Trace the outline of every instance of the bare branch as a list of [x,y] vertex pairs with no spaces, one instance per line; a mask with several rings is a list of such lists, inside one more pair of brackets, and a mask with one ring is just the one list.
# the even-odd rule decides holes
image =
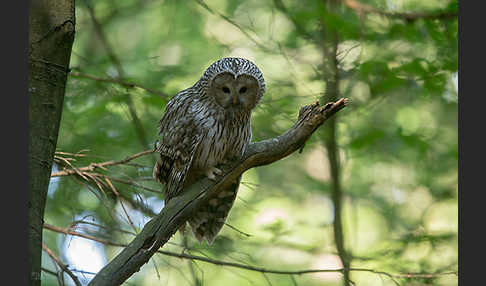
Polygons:
[[41,271],[42,271],[57,277],[58,275],[57,273],[46,268],[42,267],[41,266]]
[[113,64],[114,64],[120,78],[126,77],[120,61],[118,57],[117,57],[110,44],[109,44],[101,25],[95,16],[95,13],[93,8],[89,0],[84,0],[87,9],[97,35],[108,55],[108,56]]
[[274,5],[278,10],[284,14],[290,19],[301,36],[309,40],[315,40],[315,36],[310,33],[299,23],[295,17],[293,17],[287,8],[282,1],[283,0],[273,0],[274,4]]
[[93,171],[97,168],[105,169],[110,166],[121,165],[131,161],[139,157],[149,154],[153,153],[155,151],[152,149],[150,150],[146,150],[129,156],[124,159],[116,161],[112,160],[100,163],[92,163],[87,166],[78,168],[76,168],[72,166],[72,169],[68,169],[61,171],[51,173],[51,177],[55,177],[62,176],[77,174],[81,176],[80,173],[82,172]]
[[81,284],[77,277],[68,269],[67,265],[63,264],[57,256],[43,243],[42,242],[42,247],[45,252],[59,265],[59,267],[71,277],[73,281],[77,286],[81,286]]
[[218,16],[241,31],[245,36],[262,50],[268,52],[272,52],[272,49],[269,48],[259,42],[252,36],[243,28],[233,20],[229,17],[216,11],[208,6],[203,0],[195,0],[198,4],[210,13]]
[[[109,44],[101,25],[95,16],[93,7],[91,5],[88,0],[84,0],[85,4],[87,8],[94,27],[97,34],[111,61],[114,65],[118,73],[118,77],[122,80],[125,76],[125,73],[122,67],[121,62],[115,53],[113,49],[110,44]],[[137,114],[135,109],[131,95],[128,93],[126,98],[125,103],[128,109],[134,125],[135,130],[139,138],[140,143],[145,147],[148,146],[147,136],[140,119]]]
[[83,218],[82,220],[77,220],[72,222],[70,227],[71,229],[75,227],[80,224],[83,224],[95,226],[95,227],[104,229],[116,231],[127,234],[136,236],[136,233],[121,229],[117,228],[107,228],[106,226],[99,224],[87,221],[86,222]]
[[164,193],[160,190],[158,190],[144,186],[132,180],[129,181],[121,179],[108,176],[105,176],[108,178],[113,181],[128,185],[145,190],[150,192],[159,193]]
[[113,160],[101,163],[91,163],[87,166],[77,168],[69,162],[73,158],[66,158],[56,155],[56,161],[63,162],[68,165],[71,169],[65,169],[61,171],[53,173],[51,177],[73,175],[77,178],[78,176],[85,180],[83,182],[89,185],[93,185],[106,195],[105,190],[110,190],[115,195],[121,206],[126,216],[127,222],[135,229],[133,224],[125,207],[124,201],[128,202],[132,208],[136,209],[151,217],[156,215],[153,211],[142,203],[133,199],[132,197],[123,192],[119,192],[113,182],[124,184],[155,193],[161,194],[163,191],[147,187],[130,179],[126,180],[120,179],[91,170],[99,169],[108,170],[106,167],[124,164],[129,164],[128,162],[144,155],[152,153],[154,150],[147,150],[130,156],[122,160],[115,161]]
[[233,226],[225,222],[224,224],[230,228],[238,233],[247,237],[251,237],[252,235],[249,234],[244,232]]
[[79,78],[84,78],[89,79],[100,82],[111,83],[117,84],[127,88],[139,88],[144,90],[148,92],[159,96],[164,99],[168,99],[169,97],[170,96],[160,91],[150,88],[147,87],[137,83],[131,82],[126,82],[121,80],[117,78],[102,78],[87,74],[74,72],[70,72],[68,76]]

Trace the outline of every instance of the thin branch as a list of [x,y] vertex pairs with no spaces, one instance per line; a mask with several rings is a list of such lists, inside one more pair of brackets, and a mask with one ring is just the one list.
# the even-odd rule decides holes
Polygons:
[[95,236],[90,235],[78,232],[71,230],[74,228],[71,226],[67,228],[63,228],[52,225],[45,223],[44,222],[43,228],[49,230],[60,233],[62,233],[67,235],[71,235],[95,241],[106,245],[122,247],[126,247],[127,245],[125,244],[117,243],[107,240],[102,239]]
[[109,177],[104,176],[104,178],[106,182],[109,186],[112,191],[116,196],[121,206],[129,224],[133,229],[136,233],[137,230],[133,223],[133,222],[128,213],[124,205],[119,193],[111,182],[108,178]]
[[436,12],[393,12],[381,10],[366,4],[361,3],[355,0],[342,0],[343,4],[349,8],[355,11],[358,15],[371,13],[380,15],[386,17],[400,19],[407,21],[414,21],[420,19],[444,19],[457,18],[458,15],[457,12],[446,11]]
[[42,271],[57,277],[58,275],[59,274],[55,272],[43,267],[41,267],[41,269]]
[[117,228],[109,228],[103,225],[95,223],[82,220],[77,220],[72,222],[70,227],[71,229],[75,227],[79,224],[83,224],[95,226],[99,228],[100,228],[108,230],[117,231],[122,233],[129,234],[135,236],[136,234],[137,233],[132,232]]
[[63,264],[57,256],[43,243],[42,242],[42,247],[45,252],[59,265],[59,267],[71,277],[73,281],[77,286],[81,286],[81,284],[76,276],[68,269],[67,265]]
[[283,0],[273,0],[274,4],[274,5],[277,9],[288,17],[294,25],[297,30],[302,37],[309,40],[314,40],[315,36],[313,35],[305,29],[289,11],[282,1]]
[[108,56],[113,64],[114,64],[120,78],[126,77],[120,61],[113,50],[106,37],[102,27],[101,25],[95,16],[95,13],[93,8],[89,0],[84,0],[87,9],[97,35],[108,55]]
[[117,165],[121,165],[131,161],[142,156],[149,154],[154,153],[154,149],[146,150],[129,156],[124,159],[116,161],[112,160],[100,163],[91,163],[87,166],[78,168],[72,167],[72,169],[68,169],[61,171],[51,173],[51,177],[56,177],[76,174],[81,175],[78,173],[82,172],[93,171],[98,168],[105,170],[107,166],[108,167]]
[[[157,214],[145,204],[141,201],[135,200],[129,195],[125,192],[114,191],[106,180],[121,181],[121,183],[126,183],[135,187],[157,193],[163,193],[157,190],[148,188],[135,183],[131,184],[129,181],[119,180],[103,174],[95,172],[88,172],[88,171],[73,169],[77,172],[71,174],[81,175],[86,181],[80,181],[80,183],[86,183],[90,191],[101,201],[103,201],[94,190],[90,190],[93,184],[106,196],[103,186],[111,190],[121,204],[123,204],[123,200],[129,203],[133,209],[135,209],[141,212],[145,215],[151,217],[153,217]],[[136,193],[134,194],[140,197],[140,194]],[[79,179],[76,175],[74,179]]]
[[[197,276],[195,272],[193,262],[194,264],[194,260],[188,260],[188,266],[192,277],[194,281],[194,286],[200,286],[202,285],[201,282]],[[184,250],[189,248],[188,243],[188,237],[184,235],[183,240]]]
[[77,272],[83,274],[96,275],[96,273],[88,271],[73,269],[72,270],[73,272]]
[[160,91],[150,88],[147,87],[137,83],[123,81],[117,78],[104,78],[93,76],[88,74],[72,72],[68,76],[79,78],[84,78],[89,79],[100,82],[111,83],[117,84],[122,86],[126,88],[139,88],[144,90],[155,95],[157,95],[164,99],[168,99],[169,97],[170,96]]
[[106,195],[105,188],[111,191],[116,197],[118,201],[119,201],[129,223],[136,232],[136,230],[125,208],[123,200],[131,204],[132,207],[151,217],[156,215],[153,211],[145,206],[145,205],[134,200],[123,192],[119,192],[111,181],[125,184],[155,193],[161,194],[163,191],[146,187],[132,180],[129,181],[116,178],[98,172],[90,171],[99,168],[104,170],[108,170],[106,167],[123,164],[129,164],[128,162],[144,155],[152,153],[154,150],[147,150],[130,156],[122,160],[116,161],[112,160],[101,163],[90,163],[88,166],[77,168],[71,164],[69,158],[65,158],[58,156],[56,160],[66,162],[70,168],[65,170],[53,173],[51,177],[73,175],[81,177],[89,185],[95,185],[102,193]]
[[107,177],[111,180],[117,182],[133,186],[134,187],[135,187],[146,190],[150,192],[159,193],[164,193],[160,190],[158,190],[151,188],[147,187],[135,182],[132,180],[128,181],[117,178],[106,176]]
[[273,52],[272,49],[271,49],[260,43],[244,29],[238,24],[230,18],[227,16],[216,11],[208,6],[204,1],[200,0],[195,0],[198,4],[210,13],[218,16],[241,31],[245,36],[262,50],[268,52]]
[[[91,19],[96,32],[104,47],[107,53],[109,58],[114,65],[118,73],[118,77],[122,80],[125,76],[125,73],[122,67],[121,62],[116,55],[108,41],[101,25],[95,16],[93,7],[91,5],[88,0],[84,0],[85,4],[87,8]],[[129,110],[130,115],[136,132],[139,138],[140,142],[144,148],[148,146],[148,142],[145,130],[137,114],[130,94],[127,94],[126,98],[125,103]]]
[[298,286],[298,285],[293,275],[289,275],[289,277],[290,277],[292,282],[294,286]]
[[128,107],[130,115],[132,119],[136,133],[143,148],[145,148],[149,146],[145,130],[139,117],[137,114],[132,98],[131,94],[127,93],[125,102],[127,107]]
[[272,284],[265,273],[266,272],[262,272],[261,271],[262,275],[269,286],[274,286]]
[[453,275],[458,276],[458,271],[446,271],[448,272],[428,273],[410,273],[394,274],[393,277],[400,278],[405,278],[424,279],[429,279],[436,278],[442,276],[449,275]]
[[[345,269],[341,268],[335,269],[307,269],[291,271],[287,271],[253,266],[240,263],[229,262],[208,258],[208,257],[192,255],[184,253],[176,253],[168,251],[158,250],[156,252],[163,255],[184,259],[206,262],[215,265],[237,268],[264,273],[287,275],[300,275],[314,273],[337,272],[342,273]],[[447,275],[458,275],[458,271],[450,271],[434,273],[406,273],[392,274],[387,272],[366,268],[350,268],[349,271],[368,272],[384,275],[392,278],[429,279]],[[121,247],[126,247],[129,245],[114,242],[110,240],[106,240],[73,231],[69,228],[62,228],[54,226],[45,223],[43,228],[56,232],[80,237],[98,242],[107,245]]]
[[224,224],[233,230],[237,232],[242,235],[247,236],[245,237],[250,237],[253,236],[249,234],[244,232],[233,226],[225,222]]

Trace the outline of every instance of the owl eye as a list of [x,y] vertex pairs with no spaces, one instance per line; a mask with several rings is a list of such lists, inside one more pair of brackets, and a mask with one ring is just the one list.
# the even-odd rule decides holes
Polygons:
[[246,87],[242,87],[239,91],[240,94],[242,94],[246,92],[247,90],[247,88]]
[[222,88],[223,92],[226,93],[230,93],[230,89],[229,88],[225,86],[225,87]]

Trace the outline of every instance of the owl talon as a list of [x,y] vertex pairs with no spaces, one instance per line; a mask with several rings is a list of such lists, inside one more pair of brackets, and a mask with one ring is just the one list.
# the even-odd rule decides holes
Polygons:
[[219,169],[215,167],[211,167],[213,168],[209,168],[206,172],[206,175],[209,179],[214,180],[216,179],[216,176],[214,175],[221,175],[223,172]]

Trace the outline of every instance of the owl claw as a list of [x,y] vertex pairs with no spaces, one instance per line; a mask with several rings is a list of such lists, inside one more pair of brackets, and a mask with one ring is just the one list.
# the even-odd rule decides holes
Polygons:
[[206,172],[206,175],[209,179],[214,180],[216,179],[215,173],[217,175],[221,175],[223,172],[219,169],[215,167],[213,167],[209,168]]

